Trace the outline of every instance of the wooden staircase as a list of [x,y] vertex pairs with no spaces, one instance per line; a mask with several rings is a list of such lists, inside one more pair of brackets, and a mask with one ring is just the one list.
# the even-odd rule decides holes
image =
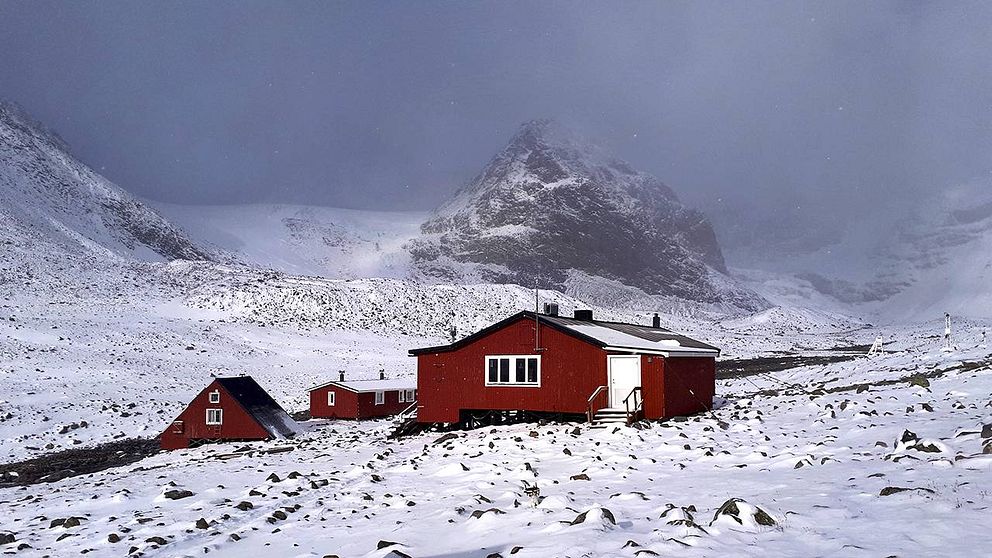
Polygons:
[[388,436],[388,439],[396,439],[426,431],[431,427],[431,423],[421,423],[417,421],[417,402],[414,402],[402,412],[395,417],[393,429]]
[[634,388],[623,401],[624,407],[618,408],[598,407],[597,403],[607,391],[607,386],[599,386],[587,400],[587,419],[592,428],[605,428],[611,426],[625,426],[643,418],[643,401],[640,386]]
[[628,424],[628,412],[624,409],[619,409],[603,408],[595,412],[591,423],[593,428],[606,428],[610,426],[624,426]]

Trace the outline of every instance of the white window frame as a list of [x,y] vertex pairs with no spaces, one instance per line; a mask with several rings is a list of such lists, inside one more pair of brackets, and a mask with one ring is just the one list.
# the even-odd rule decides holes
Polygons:
[[[205,421],[207,425],[223,425],[223,409],[213,408],[207,408],[206,411]],[[212,421],[211,418],[211,412],[216,412],[217,416],[216,420]]]
[[327,394],[327,405],[332,407],[335,406],[336,402],[336,392],[334,391],[328,391]]
[[[541,387],[542,377],[542,360],[541,355],[486,355],[484,362],[484,368],[483,372],[485,381],[485,386],[490,387],[526,387],[537,388]],[[536,382],[526,382],[518,383],[516,380],[516,361],[519,359],[537,359],[537,377]],[[501,360],[504,359],[510,359],[510,373],[508,382],[491,382],[489,376],[490,362],[494,360]],[[525,363],[525,376],[527,371]]]
[[405,394],[406,402],[411,403],[415,402],[416,400],[416,390],[404,390]]
[[385,392],[383,391],[375,391],[375,405],[384,405],[385,403]]
[[220,403],[220,394],[219,390],[215,390],[208,393],[208,400],[210,404],[216,404]]
[[403,389],[397,391],[398,395],[398,402],[401,403],[405,403],[406,401],[406,395],[405,390],[401,390]]

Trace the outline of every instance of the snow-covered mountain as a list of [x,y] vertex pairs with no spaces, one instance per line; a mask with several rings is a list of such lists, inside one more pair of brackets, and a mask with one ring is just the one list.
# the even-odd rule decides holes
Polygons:
[[276,205],[186,206],[156,203],[155,208],[214,251],[251,266],[294,274],[346,279],[377,277],[407,278],[410,268],[410,257],[406,247],[408,242],[419,234],[419,226],[428,216],[421,212],[382,212],[310,206]]
[[784,301],[772,291],[790,290],[788,304],[823,307],[824,296],[831,298],[833,307],[887,321],[929,318],[947,313],[980,318],[992,315],[992,183],[977,182],[941,190],[922,202],[917,209],[906,213],[883,215],[850,228],[841,238],[812,250],[792,252],[786,257],[751,261],[752,266],[765,268],[765,272],[739,271],[735,274],[775,303]]
[[762,308],[766,301],[726,279],[726,265],[714,232],[703,212],[685,207],[670,188],[651,175],[643,173],[581,141],[549,120],[536,120],[525,123],[507,145],[480,174],[434,212],[422,228],[423,236],[412,243],[412,254],[420,270],[427,275],[455,281],[505,282],[565,290],[573,273],[613,280],[652,295],[665,295],[705,303],[725,303],[748,309]]
[[13,103],[0,102],[0,217],[5,225],[0,230],[0,241],[10,246],[29,240],[57,244],[60,249],[77,254],[99,253],[110,256],[122,256],[150,261],[179,259],[200,260],[210,259],[210,254],[200,248],[184,233],[147,206],[73,157],[65,143],[57,135],[32,119]]

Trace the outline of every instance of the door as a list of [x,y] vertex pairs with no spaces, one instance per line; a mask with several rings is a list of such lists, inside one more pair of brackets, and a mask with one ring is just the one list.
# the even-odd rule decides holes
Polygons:
[[625,408],[624,401],[635,387],[641,387],[641,375],[640,356],[608,356],[608,374],[609,408],[620,409]]

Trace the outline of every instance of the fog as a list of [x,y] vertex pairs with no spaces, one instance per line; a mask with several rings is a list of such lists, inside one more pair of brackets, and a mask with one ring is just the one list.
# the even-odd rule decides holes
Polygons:
[[0,97],[17,102],[63,136],[80,158],[134,194],[155,200],[184,204],[277,202],[388,209],[429,209],[474,175],[526,119],[551,116],[671,185],[685,201],[717,217],[726,232],[741,224],[767,223],[771,216],[837,228],[863,216],[864,209],[919,204],[930,191],[987,176],[992,168],[992,63],[992,6],[986,3],[836,2],[537,3],[369,2],[1,2],[0,7]]

